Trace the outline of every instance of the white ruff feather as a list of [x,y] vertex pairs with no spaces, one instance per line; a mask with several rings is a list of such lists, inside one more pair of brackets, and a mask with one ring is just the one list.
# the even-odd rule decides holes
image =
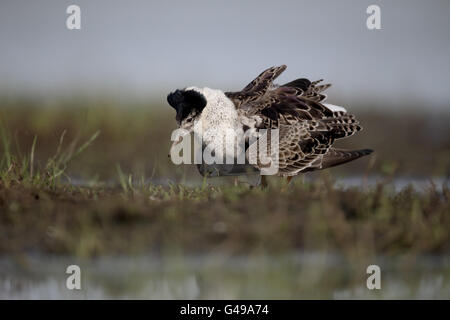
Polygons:
[[238,120],[238,113],[232,101],[227,97],[225,95],[223,91],[215,89],[205,88],[190,87],[185,90],[194,90],[204,95],[207,101],[207,103],[200,116],[199,121],[201,121],[202,127],[200,133],[197,126],[194,132],[197,137],[202,137],[204,144],[209,145],[219,152],[220,150],[219,146],[225,147],[226,143],[231,144],[226,146],[226,150],[229,151],[234,150],[235,143],[234,142],[236,137],[241,126]]
[[334,112],[347,112],[347,111],[344,107],[331,104],[327,103],[323,103],[323,105],[327,107],[329,109]]

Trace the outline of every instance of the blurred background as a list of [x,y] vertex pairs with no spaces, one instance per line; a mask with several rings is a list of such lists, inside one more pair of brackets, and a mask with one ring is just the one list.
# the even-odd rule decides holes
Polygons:
[[[449,115],[450,97],[448,81],[450,45],[447,34],[450,26],[448,1],[280,1],[196,1],[192,2],[178,1],[151,2],[147,1],[20,1],[3,1],[0,5],[0,40],[2,44],[0,63],[0,97],[3,120],[25,148],[30,147],[33,137],[37,134],[37,157],[44,159],[53,151],[62,131],[67,128],[67,136],[88,135],[99,129],[101,133],[93,148],[83,154],[77,168],[70,167],[72,175],[84,178],[98,176],[105,179],[115,174],[116,163],[134,173],[179,179],[189,168],[174,168],[166,159],[169,142],[168,135],[175,126],[174,112],[165,101],[168,91],[192,85],[233,90],[242,88],[265,68],[286,63],[289,67],[279,79],[281,83],[300,77],[324,80],[334,84],[328,91],[329,102],[345,106],[362,120],[365,131],[350,140],[342,142],[343,146],[375,149],[378,161],[374,168],[388,167],[408,176],[447,176],[449,172]],[[67,30],[66,25],[66,9],[72,3],[81,7],[81,30]],[[381,7],[381,30],[370,30],[366,27],[367,7],[374,2]],[[360,169],[367,164],[355,163],[335,170],[341,171]],[[108,164],[96,156],[99,150],[109,155]]]
[[[205,86],[235,90],[243,87],[257,74],[268,66],[285,64],[289,67],[280,79],[281,83],[302,76],[314,79],[323,78],[335,84],[329,93],[332,99],[356,109],[364,102],[370,101],[391,110],[401,107],[446,110],[450,101],[448,81],[450,43],[448,39],[450,4],[446,1],[339,1],[206,1],[152,1],[88,0],[66,1],[50,0],[32,1],[20,0],[16,1],[2,1],[0,13],[0,38],[2,45],[0,86],[3,92],[10,95],[38,95],[47,98],[76,94],[91,95],[109,94],[117,98],[139,98],[165,104],[165,94],[170,90],[190,85]],[[366,9],[372,3],[381,7],[381,30],[368,30],[366,26]],[[67,16],[66,9],[72,3],[81,7],[81,30],[68,30],[65,25]]]
[[[419,298],[450,297],[449,250],[448,188],[444,187],[450,175],[450,95],[448,77],[450,70],[450,2],[409,0],[229,1],[47,0],[33,1],[0,1],[0,122],[2,178],[11,173],[10,153],[27,162],[31,153],[35,167],[45,169],[49,158],[61,150],[79,145],[99,131],[98,137],[65,168],[64,181],[70,185],[42,187],[32,184],[30,189],[6,188],[0,179],[0,263],[0,298],[101,298],[105,297],[172,298]],[[332,83],[327,102],[344,106],[361,120],[364,130],[349,139],[337,142],[339,147],[375,149],[374,155],[325,172],[325,184],[297,184],[291,194],[269,195],[244,191],[188,190],[171,182],[197,187],[204,182],[192,166],[174,166],[167,158],[171,131],[176,127],[174,110],[166,103],[166,94],[175,89],[195,85],[232,91],[241,89],[264,69],[283,63],[289,67],[278,79],[280,84],[302,77]],[[66,276],[61,268],[77,259],[119,252],[119,257],[75,261],[87,270],[86,291],[73,294],[60,285]],[[387,290],[376,293],[366,291],[364,267],[376,261],[388,272]],[[381,7],[381,31],[366,28],[367,7],[373,3]],[[81,30],[66,29],[67,7],[73,3],[81,7]],[[156,186],[137,192],[122,181],[150,181]],[[352,190],[334,190],[327,182],[331,176]],[[151,250],[154,255],[136,258],[133,253]],[[379,181],[394,183],[394,189],[384,190]],[[358,193],[367,182],[374,187],[367,193]],[[307,174],[306,181],[320,180],[316,174]],[[412,183],[415,187],[394,193]],[[416,258],[415,254],[425,254],[427,258]],[[211,184],[229,183],[219,179]],[[115,190],[121,184],[125,192]]]

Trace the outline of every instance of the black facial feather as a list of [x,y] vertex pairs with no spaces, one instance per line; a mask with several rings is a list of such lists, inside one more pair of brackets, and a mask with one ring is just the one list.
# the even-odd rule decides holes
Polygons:
[[193,111],[199,113],[203,110],[207,103],[206,98],[200,93],[194,90],[177,90],[171,93],[167,96],[167,100],[170,105],[176,110],[176,119],[179,123],[189,115]]

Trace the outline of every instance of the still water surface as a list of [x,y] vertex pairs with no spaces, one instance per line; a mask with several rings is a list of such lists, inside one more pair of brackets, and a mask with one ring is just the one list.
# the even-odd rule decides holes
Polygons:
[[[156,257],[152,255],[138,256],[103,257],[89,260],[82,260],[70,257],[36,256],[18,258],[4,257],[0,258],[0,299],[127,299],[131,298],[144,299],[277,299],[300,299],[311,298],[334,299],[388,299],[413,298],[433,299],[437,298],[450,299],[450,256],[410,256],[357,258],[331,253],[295,253],[272,256],[265,255],[233,257],[222,255],[210,255],[188,256],[181,254],[172,254],[166,257]],[[66,267],[75,263],[81,267],[81,290],[67,290],[66,285]],[[366,286],[367,275],[365,270],[369,264],[378,264],[381,269],[381,290],[369,290]]]

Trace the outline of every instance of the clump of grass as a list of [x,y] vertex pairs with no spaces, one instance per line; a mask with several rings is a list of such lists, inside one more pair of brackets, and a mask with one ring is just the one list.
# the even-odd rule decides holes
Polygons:
[[64,149],[64,139],[67,131],[63,131],[59,139],[55,154],[48,159],[45,164],[41,166],[35,162],[35,157],[36,147],[38,139],[37,135],[34,136],[30,152],[25,154],[21,153],[18,143],[14,152],[11,144],[12,139],[2,121],[0,121],[0,133],[2,141],[3,154],[0,160],[0,179],[3,186],[8,187],[14,184],[24,184],[39,187],[46,186],[44,187],[55,188],[57,184],[61,182],[62,177],[70,179],[66,172],[69,163],[93,143],[100,133],[98,130],[83,143],[78,144],[79,139],[75,139]]

